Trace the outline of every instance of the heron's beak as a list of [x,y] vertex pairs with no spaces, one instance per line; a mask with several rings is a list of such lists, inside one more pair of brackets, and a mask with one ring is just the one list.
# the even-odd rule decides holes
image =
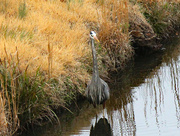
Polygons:
[[98,36],[94,36],[94,38],[99,44],[99,41],[97,37]]

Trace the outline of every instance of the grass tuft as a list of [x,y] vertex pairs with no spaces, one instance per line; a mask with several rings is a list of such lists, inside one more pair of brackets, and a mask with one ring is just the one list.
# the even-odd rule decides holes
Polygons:
[[25,0],[24,1],[23,3],[20,3],[19,8],[19,16],[21,19],[25,17],[27,14],[27,9]]

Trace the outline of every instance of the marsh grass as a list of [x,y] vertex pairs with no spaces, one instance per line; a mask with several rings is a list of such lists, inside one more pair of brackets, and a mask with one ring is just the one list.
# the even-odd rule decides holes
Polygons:
[[129,60],[133,55],[133,50],[129,43],[129,34],[128,30],[129,26],[128,11],[128,1],[122,0],[120,1],[116,0],[108,1],[102,0],[104,1],[99,3],[102,5],[102,21],[100,24],[100,30],[99,34],[102,42],[102,45],[106,51],[110,59],[108,66],[115,69],[118,68],[123,68],[125,64],[125,62]]
[[179,15],[180,17],[180,1],[178,0],[171,0],[173,1],[165,0],[159,0],[143,1],[139,0],[140,4],[141,2],[144,8],[145,8],[144,13],[145,16],[149,22],[153,27],[154,31],[160,36],[168,37],[168,31],[174,31],[174,24],[180,22]]
[[21,129],[25,126],[29,124],[36,124],[41,125],[44,119],[48,120],[48,121],[52,122],[56,121],[60,123],[58,118],[54,110],[62,107],[72,113],[67,107],[72,101],[76,99],[78,93],[82,92],[84,87],[82,81],[78,80],[76,84],[71,76],[62,76],[58,78],[53,78],[51,72],[52,74],[52,67],[53,51],[49,41],[47,47],[49,55],[47,60],[49,65],[48,77],[44,75],[40,67],[36,71],[35,75],[31,76],[27,73],[28,69],[28,64],[25,70],[21,70],[20,66],[19,51],[17,46],[16,49],[16,53],[12,55],[7,53],[6,45],[4,45],[4,51],[6,55],[4,59],[0,61],[0,92],[1,96],[0,99],[0,103],[2,106],[1,118],[3,119],[1,125],[7,126],[1,129],[6,130],[5,135],[13,135],[20,127]]
[[[63,107],[67,109],[65,106],[65,99],[70,100],[72,99],[73,93],[64,92],[64,88],[62,89],[63,85],[59,83],[58,79],[47,79],[40,71],[40,69],[37,69],[36,74],[30,77],[27,73],[28,65],[25,70],[21,70],[19,66],[19,61],[16,64],[14,61],[14,57],[18,57],[15,59],[19,60],[18,49],[17,48],[16,56],[9,55],[6,50],[6,45],[4,49],[6,55],[6,59],[1,60],[0,69],[1,97],[2,101],[1,103],[4,107],[3,111],[5,111],[5,120],[7,123],[7,135],[13,135],[17,130],[20,126],[24,126],[30,123],[35,124],[41,124],[42,119],[46,119],[50,121],[55,120],[59,122],[59,120],[53,110],[59,107]],[[69,81],[64,81],[68,84],[63,86],[70,86]],[[70,88],[73,89],[73,84]]]

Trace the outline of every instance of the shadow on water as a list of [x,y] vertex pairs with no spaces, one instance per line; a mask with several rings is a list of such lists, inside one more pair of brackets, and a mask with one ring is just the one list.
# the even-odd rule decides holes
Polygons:
[[87,101],[82,101],[84,102],[78,104],[80,111],[74,115],[70,114],[66,114],[60,117],[61,121],[61,126],[55,124],[46,126],[41,130],[34,131],[33,134],[31,133],[28,135],[35,136],[57,136],[61,135],[66,136],[131,136],[143,136],[176,135],[180,135],[180,93],[179,89],[180,81],[180,74],[179,76],[180,68],[180,39],[178,40],[174,40],[172,44],[168,45],[165,50],[152,54],[145,56],[139,56],[135,58],[132,62],[130,62],[125,70],[119,73],[113,74],[111,75],[114,82],[110,85],[111,91],[111,95],[110,99],[106,104],[105,115],[103,118],[103,111],[102,106],[98,106],[96,109],[91,106],[87,107],[88,103]]

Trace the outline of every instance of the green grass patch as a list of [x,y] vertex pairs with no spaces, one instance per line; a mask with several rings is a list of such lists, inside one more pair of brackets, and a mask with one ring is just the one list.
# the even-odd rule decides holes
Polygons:
[[5,39],[9,38],[14,39],[20,38],[20,40],[26,39],[31,40],[33,37],[33,33],[30,31],[24,30],[26,29],[11,28],[7,25],[1,24],[0,30],[0,34],[4,36]]
[[172,30],[175,23],[177,25],[180,20],[180,5],[179,3],[167,2],[162,3],[158,2],[152,2],[151,4],[149,3],[140,4],[144,7],[144,15],[152,26],[153,26],[154,31],[159,35],[162,35],[167,32]]
[[27,8],[25,0],[23,3],[20,3],[18,11],[19,15],[19,16],[21,19],[25,17],[26,17],[27,13]]

